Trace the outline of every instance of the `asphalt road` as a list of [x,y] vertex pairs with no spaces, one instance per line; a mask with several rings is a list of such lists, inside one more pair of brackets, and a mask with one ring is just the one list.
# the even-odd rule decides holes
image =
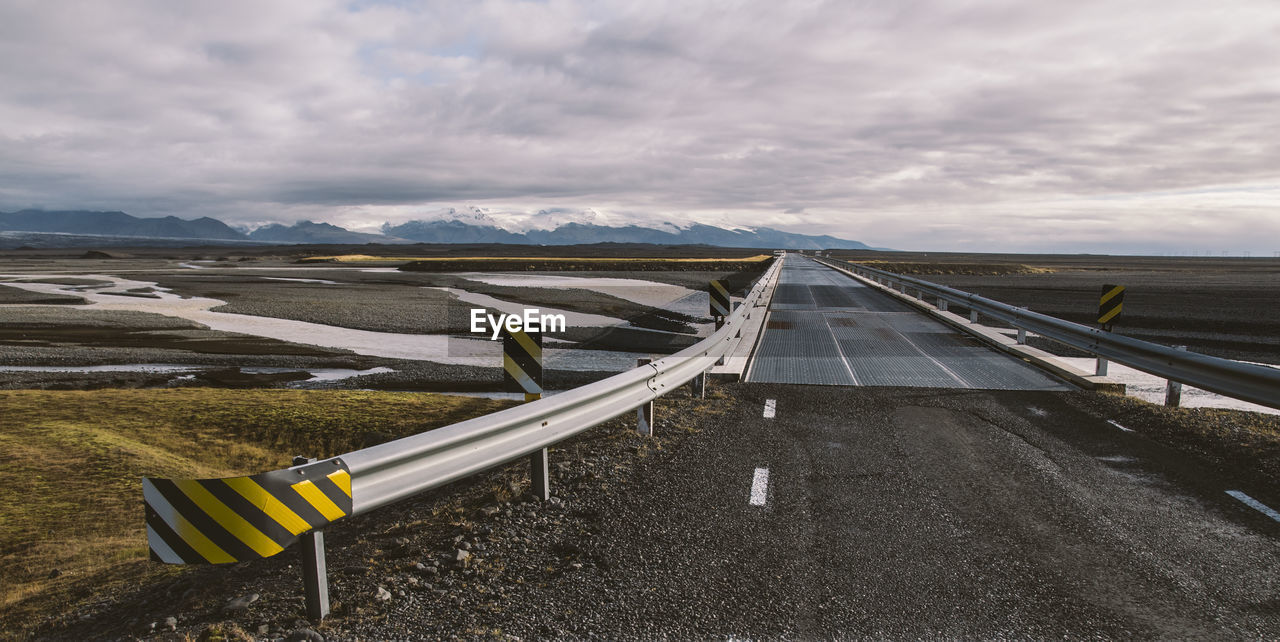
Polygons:
[[[1222,474],[1072,406],[1082,393],[734,384],[735,409],[667,456],[642,469],[603,521],[610,526],[583,546],[597,569],[539,594],[545,634],[632,639],[889,638],[1048,638],[1275,639],[1280,636],[1280,524],[1224,494],[1235,484]],[[774,400],[775,417],[765,418],[767,401]],[[767,488],[760,489],[761,469],[767,469]]]

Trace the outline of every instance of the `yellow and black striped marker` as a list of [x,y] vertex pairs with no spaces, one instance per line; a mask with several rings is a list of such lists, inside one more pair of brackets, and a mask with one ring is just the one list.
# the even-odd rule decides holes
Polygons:
[[1120,285],[1107,284],[1102,286],[1102,290],[1098,312],[1098,323],[1107,326],[1114,322],[1121,313],[1125,287]]
[[503,352],[504,392],[523,392],[527,401],[539,398],[543,392],[542,357],[542,340],[541,333],[529,333],[522,331],[511,332],[503,328]]
[[320,528],[352,513],[351,478],[347,466],[338,458],[245,477],[200,480],[143,478],[143,487],[148,541],[152,560],[174,564],[233,563],[275,555],[296,541],[301,534]]
[[717,317],[727,317],[731,310],[731,300],[729,292],[724,283],[718,280],[712,280],[709,285],[710,303],[710,315]]

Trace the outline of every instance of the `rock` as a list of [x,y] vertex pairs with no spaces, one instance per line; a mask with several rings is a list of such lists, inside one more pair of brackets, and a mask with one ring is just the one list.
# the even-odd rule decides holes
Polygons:
[[256,629],[256,634],[260,637],[265,637],[269,635],[270,631],[270,624],[260,624]]
[[491,517],[501,511],[497,506],[487,506],[480,509],[481,514],[487,517]]
[[49,579],[54,579],[62,575],[62,570],[54,568],[56,569],[51,570],[47,577]]
[[378,587],[375,597],[376,601],[384,602],[388,601],[392,598],[392,594],[386,589],[382,587]]
[[458,548],[462,550],[471,551],[472,547],[471,543],[466,541],[462,541],[458,543]]
[[471,558],[471,554],[467,551],[462,549],[456,549],[454,557],[454,561],[459,565],[464,565]]
[[236,598],[230,601],[224,608],[229,611],[243,611],[248,609],[250,605],[258,600],[260,596],[256,593],[250,593],[250,594]]
[[307,628],[301,628],[290,633],[285,639],[286,642],[325,642],[325,637],[313,629]]
[[164,623],[166,630],[171,631],[176,631],[177,625],[177,620],[175,616],[170,616],[165,618]]

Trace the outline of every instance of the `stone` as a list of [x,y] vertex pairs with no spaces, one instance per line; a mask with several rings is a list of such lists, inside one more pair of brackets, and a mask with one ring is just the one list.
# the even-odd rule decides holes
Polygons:
[[165,618],[164,623],[165,628],[169,631],[176,631],[177,625],[177,620],[175,616],[170,616]]
[[325,642],[324,636],[315,630],[308,628],[302,628],[294,631],[285,638],[285,642]]
[[229,611],[244,611],[248,609],[250,605],[258,600],[260,596],[256,593],[250,593],[250,594],[233,599],[223,608]]
[[388,601],[392,598],[392,594],[386,589],[382,587],[378,587],[375,597],[376,601],[384,602]]

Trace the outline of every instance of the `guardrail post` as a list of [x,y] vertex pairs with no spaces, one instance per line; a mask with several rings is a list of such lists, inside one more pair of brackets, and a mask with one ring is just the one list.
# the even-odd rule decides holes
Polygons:
[[975,309],[970,309],[970,323],[974,324],[978,323],[979,317],[978,311]]
[[[654,403],[652,400],[642,404],[637,409],[637,432],[642,435],[649,436],[653,436],[653,425]],[[651,363],[651,359],[647,358],[637,358],[637,367],[641,367]]]
[[689,383],[691,396],[695,396],[699,398],[705,399],[707,377],[707,373],[703,371],[693,378]]
[[945,299],[941,297],[937,297],[937,308],[941,311],[948,311],[949,307],[949,302]]
[[[324,534],[322,530],[313,530],[299,536],[299,544],[303,574],[305,601],[305,607],[308,618],[314,622],[319,622],[329,615],[330,609],[324,542]],[[300,456],[293,459],[293,465],[297,466],[317,461],[314,459]]]
[[[1182,386],[1181,382],[1171,380],[1167,380],[1165,400],[1164,405],[1168,407],[1179,407],[1180,405]],[[1174,346],[1176,350],[1187,351],[1187,346],[1184,345],[1180,346]]]
[[[1025,328],[1018,327],[1017,340],[1017,344],[1022,345],[1026,345],[1026,332]],[[1020,309],[1024,310],[1029,309],[1025,306],[1020,306]]]
[[1108,360],[1104,357],[1098,356],[1096,360],[1095,376],[1106,376],[1108,372]]
[[533,453],[530,457],[530,478],[531,482],[530,493],[540,501],[548,501],[550,497],[549,459],[547,447]]

